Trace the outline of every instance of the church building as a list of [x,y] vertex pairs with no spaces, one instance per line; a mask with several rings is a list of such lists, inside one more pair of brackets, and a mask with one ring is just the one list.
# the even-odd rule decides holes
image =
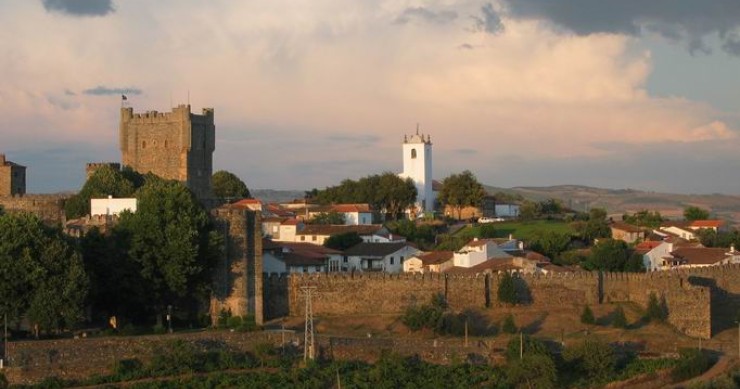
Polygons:
[[404,179],[409,178],[414,182],[417,190],[417,194],[416,209],[412,213],[418,215],[434,211],[435,201],[435,193],[433,192],[432,163],[432,143],[429,135],[420,134],[418,128],[416,134],[409,136],[405,135],[403,145],[403,171],[399,176]]

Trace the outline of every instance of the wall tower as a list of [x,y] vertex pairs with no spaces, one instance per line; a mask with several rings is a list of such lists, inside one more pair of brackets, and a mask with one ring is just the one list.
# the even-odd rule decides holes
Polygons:
[[403,172],[399,176],[402,178],[410,178],[414,181],[417,191],[417,196],[416,209],[417,213],[430,212],[434,211],[435,197],[432,185],[432,143],[429,135],[420,134],[417,126],[416,134],[408,136],[404,135],[403,150]]
[[26,192],[26,167],[6,160],[5,154],[0,154],[0,196],[24,195]]
[[150,172],[163,178],[181,181],[201,200],[212,199],[211,181],[212,171],[212,156],[215,149],[214,109],[204,108],[201,115],[191,113],[190,105],[179,105],[170,112],[162,113],[151,111],[135,114],[130,107],[121,108],[120,129],[120,144],[123,165],[128,166],[143,174]]

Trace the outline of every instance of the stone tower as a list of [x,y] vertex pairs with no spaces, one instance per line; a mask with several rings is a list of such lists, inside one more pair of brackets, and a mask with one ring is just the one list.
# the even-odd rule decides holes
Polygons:
[[216,226],[224,236],[224,254],[219,259],[213,271],[213,287],[210,307],[210,311],[213,324],[217,323],[221,310],[226,311],[235,316],[253,315],[256,324],[261,325],[264,317],[263,294],[262,238],[260,213],[232,206],[227,204],[211,211]]
[[120,129],[120,143],[123,165],[128,166],[143,174],[150,172],[163,178],[181,181],[201,200],[211,199],[212,156],[215,149],[215,136],[214,113],[213,108],[204,108],[202,115],[191,113],[190,105],[179,105],[170,112],[162,113],[151,111],[135,114],[130,107],[121,108]]
[[26,192],[26,167],[6,160],[5,154],[0,154],[0,196],[24,195]]
[[403,172],[399,176],[402,178],[410,178],[414,181],[417,191],[417,200],[416,204],[417,212],[432,212],[434,209],[435,197],[432,186],[432,144],[429,135],[420,134],[418,128],[416,134],[409,136],[404,136],[403,149]]

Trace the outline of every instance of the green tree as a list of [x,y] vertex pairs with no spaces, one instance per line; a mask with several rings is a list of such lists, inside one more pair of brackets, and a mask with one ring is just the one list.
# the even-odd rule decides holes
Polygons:
[[618,305],[614,312],[612,314],[612,326],[616,328],[625,329],[628,325],[626,316],[624,311],[621,305]]
[[251,195],[245,183],[234,174],[227,171],[221,170],[214,173],[212,177],[212,186],[214,195],[221,201],[225,201],[231,199],[239,199],[250,198]]
[[622,215],[622,220],[627,223],[641,227],[658,228],[664,220],[660,212],[656,211],[652,212],[647,210],[643,210],[632,214],[626,213]]
[[392,172],[386,172],[379,175],[373,175],[362,178],[356,181],[349,179],[343,180],[339,185],[320,190],[314,189],[306,193],[306,197],[322,204],[345,203],[369,203],[373,209],[383,212],[390,218],[395,219],[402,215],[416,201],[417,193],[415,185],[411,179],[402,179]]
[[529,201],[524,201],[520,206],[519,219],[526,221],[533,220],[537,218],[538,216],[536,203]]
[[[520,336],[515,336],[511,337],[506,346],[505,355],[507,361],[512,362],[520,359],[520,352],[524,355],[545,355],[549,357],[551,355],[545,344],[541,341],[535,338],[525,334],[521,334]],[[515,328],[514,332],[516,332]]]
[[507,381],[512,387],[519,388],[554,388],[557,378],[557,369],[552,357],[548,355],[538,354],[531,355],[526,353],[521,360],[516,360],[507,366]]
[[672,371],[671,375],[675,383],[676,382],[683,381],[700,375],[709,369],[711,362],[707,354],[705,354],[701,349],[683,348],[679,350],[679,359],[677,364]]
[[595,319],[594,315],[592,311],[588,305],[585,305],[580,318],[582,323],[591,325],[595,324]]
[[664,301],[659,301],[659,300],[654,292],[651,292],[649,296],[648,306],[646,312],[646,318],[650,321],[656,321],[662,323],[666,321],[668,316],[667,308]]
[[708,219],[710,215],[709,211],[695,206],[689,206],[685,208],[683,213],[685,220],[689,221],[702,220]]
[[499,280],[499,283],[497,292],[498,300],[503,303],[514,305],[518,303],[516,289],[513,277],[508,272],[504,272]]
[[529,243],[530,243],[529,248],[532,250],[547,256],[552,259],[557,257],[568,248],[571,241],[571,236],[568,232],[546,231],[542,231],[538,230],[533,233]]
[[310,220],[309,219],[308,224],[327,225],[345,225],[345,214],[332,211],[329,212],[323,212],[316,215]]
[[347,232],[345,233],[330,236],[324,243],[325,247],[333,249],[342,251],[354,246],[364,241],[357,232]]
[[624,271],[628,256],[628,245],[622,240],[604,239],[592,248],[591,254],[587,263],[587,267],[593,270],[616,271]]
[[456,211],[458,220],[460,220],[463,208],[470,206],[480,206],[486,191],[476,178],[470,171],[466,170],[459,174],[453,174],[445,178],[442,183],[442,187],[438,195],[438,199],[441,204],[452,207]]
[[563,358],[568,365],[569,370],[577,375],[584,375],[598,382],[608,382],[613,375],[616,365],[616,358],[614,352],[608,344],[596,339],[586,339],[581,344],[566,348],[563,354]]
[[142,181],[141,176],[129,169],[125,169],[122,171],[117,170],[109,166],[105,165],[95,171],[85,183],[79,192],[65,202],[65,212],[67,219],[73,219],[82,217],[90,214],[90,198],[104,198],[110,196],[118,198],[132,197]]
[[205,295],[209,284],[209,270],[218,256],[221,245],[221,237],[213,231],[205,211],[187,188],[181,182],[156,179],[149,179],[138,193],[138,208],[136,213],[124,213],[115,231],[127,240],[127,255],[138,267],[153,306],[159,311],[165,306],[187,297],[192,298],[198,295]]
[[644,264],[643,255],[637,252],[633,252],[629,257],[625,265],[624,272],[644,272],[645,270]]
[[4,298],[0,302],[0,314],[7,314],[11,322],[17,322],[22,315],[26,315],[32,323],[39,325],[41,329],[49,331],[72,327],[82,319],[83,306],[88,290],[88,279],[79,252],[69,244],[59,229],[46,227],[35,215],[0,215],[0,280],[0,292]]
[[511,334],[513,334],[517,332],[518,328],[516,325],[514,318],[512,314],[508,314],[505,318],[503,323],[501,327],[503,332]]

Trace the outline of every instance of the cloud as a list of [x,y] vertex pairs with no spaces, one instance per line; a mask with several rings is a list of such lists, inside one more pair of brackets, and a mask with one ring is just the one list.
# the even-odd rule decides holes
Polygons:
[[103,16],[116,11],[112,0],[42,0],[44,8],[49,12],[61,13],[72,16],[89,17]]
[[141,89],[132,87],[124,87],[126,88],[114,87],[113,88],[102,86],[97,86],[97,87],[84,90],[82,93],[88,95],[98,96],[117,95],[140,95],[143,93]]
[[473,16],[475,23],[475,31],[483,31],[492,34],[496,34],[500,33],[504,30],[504,26],[498,13],[490,2],[481,7],[482,16]]
[[708,0],[704,1],[688,0],[630,0],[608,1],[578,0],[502,0],[509,15],[515,18],[545,20],[581,36],[602,33],[636,36],[649,32],[656,33],[671,41],[683,41],[691,53],[699,52],[708,53],[712,51],[703,39],[713,34],[718,34],[722,49],[731,54],[738,55],[738,43],[735,32],[740,26],[740,2],[733,0]]
[[443,11],[435,12],[423,7],[409,7],[404,10],[394,21],[395,24],[406,24],[414,20],[420,20],[431,23],[438,24],[445,24],[454,21],[458,16],[456,12],[452,11]]

